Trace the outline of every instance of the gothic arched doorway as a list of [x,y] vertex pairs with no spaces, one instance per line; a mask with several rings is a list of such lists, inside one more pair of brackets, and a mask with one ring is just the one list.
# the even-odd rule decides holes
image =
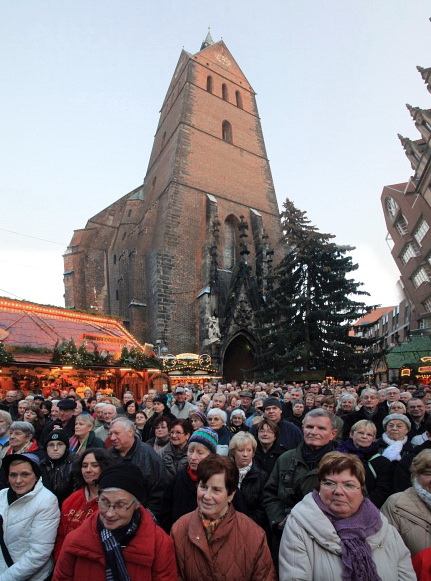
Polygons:
[[249,370],[255,366],[255,361],[252,344],[244,335],[240,334],[233,339],[229,344],[225,352],[223,360],[223,377],[228,381],[237,380],[238,382],[242,382],[244,378],[243,373],[244,370]]

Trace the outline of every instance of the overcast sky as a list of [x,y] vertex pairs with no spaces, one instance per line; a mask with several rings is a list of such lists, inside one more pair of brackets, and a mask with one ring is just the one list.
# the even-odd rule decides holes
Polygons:
[[0,4],[1,86],[0,97],[1,125],[0,295],[63,306],[63,253],[75,229],[86,227],[86,220],[143,182],[162,103],[182,48],[197,53],[210,25],[214,42],[222,38],[255,90],[279,205],[289,196],[320,230],[335,234],[337,243],[355,245],[354,260],[360,264],[355,276],[371,294],[369,304],[393,305],[398,301],[395,289],[398,273],[385,240],[386,232],[380,201],[382,186],[406,181],[413,174],[396,133],[415,139],[419,137],[404,103],[430,109],[431,98],[415,66],[431,67],[431,6],[428,0],[182,0],[3,0]]

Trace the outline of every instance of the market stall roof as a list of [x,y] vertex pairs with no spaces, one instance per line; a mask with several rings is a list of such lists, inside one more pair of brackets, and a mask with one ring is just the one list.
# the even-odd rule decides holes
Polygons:
[[[28,361],[35,358],[39,361],[50,361],[52,352],[57,342],[73,339],[78,347],[84,342],[89,343],[87,350],[94,350],[89,345],[96,344],[99,352],[107,350],[114,359],[118,358],[124,345],[129,349],[134,346],[142,348],[138,342],[116,318],[101,315],[97,315],[74,311],[69,309],[43,305],[0,297],[0,339],[6,347],[13,348],[13,356],[15,361]],[[27,353],[19,351],[24,347],[29,348]]]
[[386,355],[386,361],[389,369],[398,369],[404,366],[417,365],[421,363],[421,358],[426,357],[431,355],[431,338],[428,336],[420,336],[416,337],[412,337],[410,340],[392,348]]

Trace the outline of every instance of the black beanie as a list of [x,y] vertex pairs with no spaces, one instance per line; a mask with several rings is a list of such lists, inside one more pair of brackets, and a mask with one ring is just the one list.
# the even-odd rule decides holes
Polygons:
[[58,441],[62,442],[67,445],[66,446],[67,451],[69,448],[69,437],[66,431],[62,429],[58,429],[51,432],[47,437],[45,441],[44,446],[45,450],[46,450],[48,443],[52,441]]
[[146,499],[146,488],[143,475],[140,469],[135,465],[128,462],[122,462],[122,463],[107,467],[100,476],[97,482],[99,490],[110,488],[118,488],[126,491],[133,495],[139,502],[144,503]]

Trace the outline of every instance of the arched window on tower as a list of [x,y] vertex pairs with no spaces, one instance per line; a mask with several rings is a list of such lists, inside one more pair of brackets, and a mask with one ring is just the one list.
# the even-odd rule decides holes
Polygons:
[[229,121],[224,120],[222,124],[222,139],[227,142],[232,144],[232,127]]
[[232,270],[237,261],[237,232],[238,230],[236,217],[230,216],[224,221],[224,235],[223,258],[223,268],[227,270]]
[[213,80],[211,76],[207,76],[207,91],[210,93],[214,92],[213,91]]
[[223,100],[228,101],[228,90],[226,84],[222,84],[222,96]]
[[242,97],[241,93],[237,90],[235,93],[236,100],[236,104],[238,108],[243,109],[243,106]]

